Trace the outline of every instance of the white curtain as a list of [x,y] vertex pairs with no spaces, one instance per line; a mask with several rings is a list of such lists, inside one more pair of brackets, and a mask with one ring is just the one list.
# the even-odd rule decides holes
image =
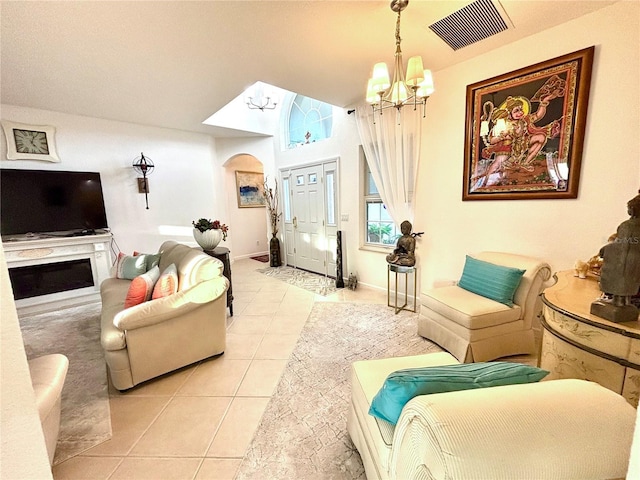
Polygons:
[[405,106],[398,112],[394,107],[374,114],[370,105],[363,104],[356,107],[356,120],[360,138],[370,170],[382,200],[395,224],[399,226],[405,219],[413,223],[415,208],[414,202],[420,154],[422,111],[420,104],[415,111],[411,105]]

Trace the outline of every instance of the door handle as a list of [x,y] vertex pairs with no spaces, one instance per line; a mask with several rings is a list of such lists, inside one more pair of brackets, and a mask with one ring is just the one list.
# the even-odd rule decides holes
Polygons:
[[297,217],[294,216],[293,218],[293,222],[294,228],[298,229],[297,228]]

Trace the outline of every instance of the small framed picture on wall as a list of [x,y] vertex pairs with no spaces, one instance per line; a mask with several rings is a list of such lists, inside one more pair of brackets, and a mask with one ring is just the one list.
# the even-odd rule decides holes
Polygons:
[[236,171],[236,189],[238,205],[239,208],[261,207],[265,207],[264,188],[264,173],[256,172]]

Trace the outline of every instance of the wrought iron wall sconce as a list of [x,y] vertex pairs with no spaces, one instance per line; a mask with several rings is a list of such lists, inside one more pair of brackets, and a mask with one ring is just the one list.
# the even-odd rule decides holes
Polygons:
[[139,193],[145,193],[146,209],[149,209],[148,202],[149,185],[147,177],[153,172],[154,168],[154,163],[149,157],[145,157],[141,151],[141,156],[134,159],[132,166],[137,173],[142,174],[143,177],[137,179],[138,183],[138,187]]

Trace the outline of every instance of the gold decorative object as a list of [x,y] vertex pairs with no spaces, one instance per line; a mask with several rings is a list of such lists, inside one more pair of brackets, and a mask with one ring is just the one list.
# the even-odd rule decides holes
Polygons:
[[586,278],[589,268],[589,267],[588,263],[578,259],[574,264],[574,276],[584,279]]

